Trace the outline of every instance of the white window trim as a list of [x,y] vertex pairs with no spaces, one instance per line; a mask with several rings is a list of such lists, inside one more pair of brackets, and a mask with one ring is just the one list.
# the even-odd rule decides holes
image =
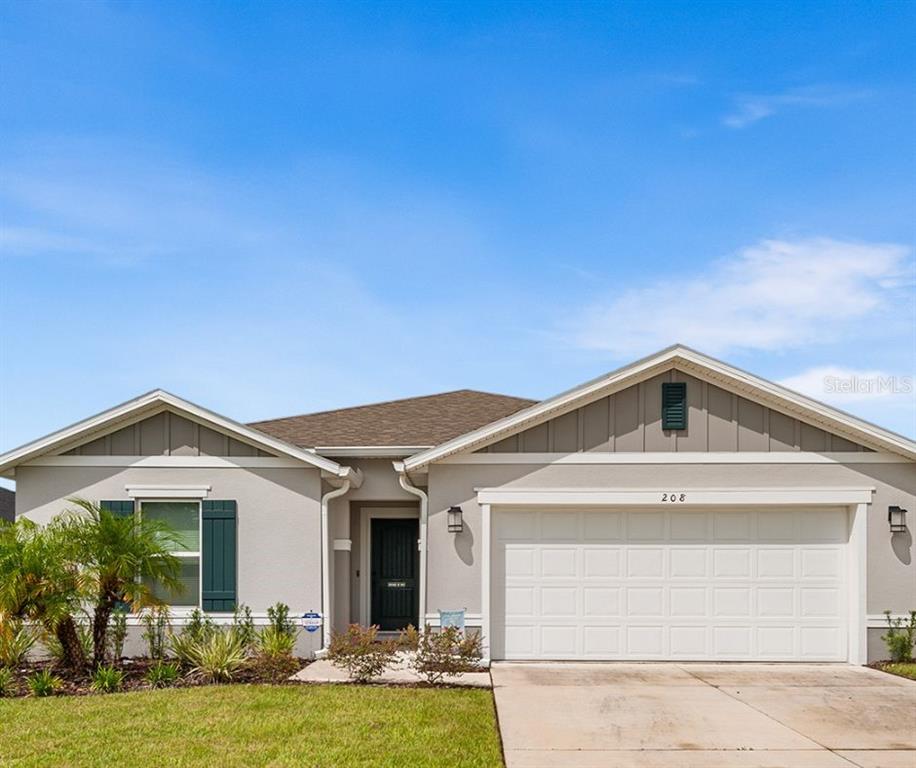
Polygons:
[[203,602],[202,595],[203,591],[202,550],[203,539],[202,522],[202,504],[199,498],[177,498],[168,496],[164,497],[156,497],[138,498],[135,503],[137,516],[142,519],[142,507],[144,502],[187,503],[196,503],[198,511],[198,543],[199,547],[197,551],[185,550],[177,551],[170,553],[178,559],[198,557],[198,588],[197,603],[193,606],[183,605],[179,606],[167,605],[170,614],[174,612],[190,614],[196,609],[203,611]]
[[191,501],[199,500],[207,497],[211,489],[211,485],[125,485],[126,494],[134,499],[150,501],[158,500]]
[[369,626],[371,614],[371,520],[380,518],[395,519],[419,519],[419,510],[415,507],[406,506],[402,508],[388,508],[365,506],[361,508],[360,533],[360,580],[359,605],[360,625]]
[[780,504],[807,506],[828,504],[846,506],[849,514],[848,567],[848,639],[847,660],[849,664],[862,665],[867,664],[867,632],[872,618],[867,613],[867,519],[873,488],[802,489],[684,489],[687,501],[660,505],[658,496],[676,490],[672,488],[653,490],[626,490],[588,489],[584,491],[571,489],[479,489],[477,496],[481,514],[481,614],[483,665],[490,663],[492,516],[491,503],[509,507],[520,506],[634,505],[688,508],[692,507],[743,504],[757,506]]

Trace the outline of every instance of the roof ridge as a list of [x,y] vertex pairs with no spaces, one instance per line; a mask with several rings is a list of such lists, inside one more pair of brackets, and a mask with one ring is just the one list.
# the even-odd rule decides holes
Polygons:
[[280,417],[262,419],[247,423],[248,426],[300,418],[325,415],[361,409],[429,399],[462,393],[472,393],[526,402],[532,404],[539,402],[533,399],[468,388],[462,388],[437,393],[384,400],[356,405],[303,413]]

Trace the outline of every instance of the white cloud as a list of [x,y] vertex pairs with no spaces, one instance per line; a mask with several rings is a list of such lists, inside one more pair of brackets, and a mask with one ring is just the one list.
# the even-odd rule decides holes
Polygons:
[[909,249],[900,244],[851,242],[820,238],[790,241],[769,239],[744,249],[690,279],[671,273],[647,286],[632,290],[588,308],[573,322],[569,337],[580,348],[607,351],[621,358],[645,354],[678,341],[717,355],[736,350],[779,350],[850,337],[866,319],[874,323],[884,311],[907,299],[904,281],[909,264]]
[[883,370],[857,369],[835,365],[811,367],[800,373],[781,380],[782,385],[818,400],[841,405],[855,402],[899,399],[903,402],[913,403],[914,386],[913,375],[894,374]]
[[798,88],[775,94],[748,94],[737,97],[732,111],[723,117],[723,124],[730,128],[738,129],[746,127],[787,108],[797,107],[806,108],[821,108],[839,106],[863,99],[869,95],[868,91],[842,89],[820,86],[814,87]]

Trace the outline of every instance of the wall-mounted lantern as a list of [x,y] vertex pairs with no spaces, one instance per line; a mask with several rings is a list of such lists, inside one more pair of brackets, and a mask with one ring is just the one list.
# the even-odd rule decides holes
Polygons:
[[451,506],[448,510],[448,531],[454,533],[461,533],[463,530],[463,521],[462,517],[463,513],[460,506]]
[[897,506],[889,506],[888,511],[888,520],[891,533],[901,533],[907,531],[906,518],[907,510]]

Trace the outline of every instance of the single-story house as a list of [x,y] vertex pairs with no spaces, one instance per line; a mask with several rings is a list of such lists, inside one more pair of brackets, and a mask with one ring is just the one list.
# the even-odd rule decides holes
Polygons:
[[916,606],[911,510],[916,511],[916,442],[685,347],[676,345],[541,402],[465,390],[244,425],[158,389],[0,456],[0,475],[16,479],[16,515],[44,523],[67,508],[70,496],[89,497],[125,514],[152,515],[168,520],[184,534],[182,591],[167,595],[177,624],[196,606],[224,621],[238,603],[247,604],[261,622],[269,605],[282,600],[297,614],[317,613],[320,626],[303,633],[302,652],[319,652],[348,623],[377,624],[384,630],[439,622],[439,611],[465,609],[467,626],[481,629],[488,659],[617,660],[843,661],[858,664],[883,657],[883,610],[901,614]]

